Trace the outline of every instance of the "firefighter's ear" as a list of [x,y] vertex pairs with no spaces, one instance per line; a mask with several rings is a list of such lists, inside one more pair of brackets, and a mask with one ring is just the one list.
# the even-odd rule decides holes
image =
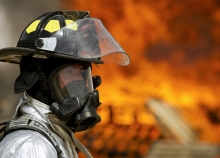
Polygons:
[[98,75],[92,77],[92,78],[94,89],[95,89],[99,86],[100,86],[102,81],[100,76],[96,76]]

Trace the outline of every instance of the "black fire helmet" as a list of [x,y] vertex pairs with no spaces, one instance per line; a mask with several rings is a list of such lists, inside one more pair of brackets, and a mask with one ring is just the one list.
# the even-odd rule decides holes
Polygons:
[[[0,61],[18,64],[20,63],[21,73],[15,83],[15,93],[19,93],[27,90],[35,84],[39,78],[39,74],[38,67],[34,64],[33,59],[39,59],[43,61],[50,58],[53,59],[67,60],[90,62],[90,63],[101,64],[105,62],[110,62],[119,64],[125,66],[130,63],[129,55],[124,51],[105,28],[99,19],[91,18],[88,11],[54,11],[42,15],[27,25],[27,26],[22,33],[16,47],[12,47],[0,49]],[[23,64],[19,62],[23,59]]]

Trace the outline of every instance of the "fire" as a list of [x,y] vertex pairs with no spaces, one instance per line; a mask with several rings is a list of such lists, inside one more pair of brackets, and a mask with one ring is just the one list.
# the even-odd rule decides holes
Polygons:
[[[196,59],[194,63],[185,64],[184,66],[180,65],[174,69],[173,68],[174,64],[178,63],[183,64],[190,57],[186,57],[186,52],[185,52],[179,48],[170,53],[171,63],[166,60],[157,62],[153,62],[147,57],[148,50],[147,48],[158,43],[162,39],[167,42],[168,47],[172,47],[172,44],[178,44],[178,42],[174,42],[174,40],[182,40],[182,42],[191,44],[190,42],[195,40],[199,36],[195,26],[192,28],[188,26],[180,26],[182,22],[178,22],[170,26],[169,22],[176,19],[179,16],[184,16],[185,12],[181,14],[181,10],[187,7],[183,4],[170,1],[164,2],[155,2],[140,1],[136,2],[131,0],[125,1],[108,1],[106,0],[101,3],[97,1],[91,3],[91,4],[86,1],[72,1],[72,5],[74,9],[85,10],[89,10],[92,16],[101,19],[111,33],[125,50],[131,57],[131,65],[127,67],[123,68],[113,65],[105,65],[103,70],[100,68],[94,71],[102,76],[103,80],[107,83],[112,82],[115,86],[109,88],[114,90],[108,92],[113,94],[124,86],[123,88],[134,94],[143,93],[144,97],[150,93],[156,92],[160,96],[165,96],[166,100],[174,100],[175,103],[180,104],[184,103],[186,105],[193,104],[198,104],[198,102],[212,103],[219,103],[219,99],[213,94],[212,88],[208,85],[202,85],[196,81],[198,78],[198,71],[203,71],[207,73],[210,66],[211,71],[218,71],[220,65],[217,58],[219,59],[218,50],[206,50],[209,51],[217,51],[207,59]],[[201,45],[207,45],[207,42],[200,40],[197,42]],[[171,11],[167,10],[168,5],[173,5],[173,9]],[[206,94],[202,96],[197,94],[202,90]],[[209,72],[210,74],[204,74],[204,77],[212,75],[213,77],[213,72]],[[115,75],[109,75],[109,72],[116,69],[119,70],[111,72]],[[99,88],[106,89],[107,84]],[[127,78],[128,84],[120,84],[126,81]],[[198,10],[204,8],[195,6]],[[163,53],[163,50],[157,50],[161,53]],[[140,83],[145,86],[139,87]],[[176,89],[176,84],[180,88]],[[135,91],[135,86],[139,90]],[[191,92],[192,88],[196,89]],[[180,36],[188,36],[186,37],[178,37]],[[193,43],[191,47],[195,47]],[[162,47],[159,44],[158,47]],[[186,75],[185,77],[180,75]],[[156,87],[155,84],[159,84]]]
[[[208,1],[175,1],[171,0],[165,1],[161,0],[157,1],[145,0],[113,0],[93,1],[89,2],[85,0],[70,0],[63,3],[66,9],[89,10],[92,16],[100,19],[109,31],[122,47],[131,56],[131,63],[128,67],[123,67],[111,64],[93,66],[93,73],[101,76],[103,81],[102,85],[98,88],[100,93],[102,105],[99,110],[103,119],[102,123],[106,124],[110,122],[109,118],[110,114],[109,105],[114,111],[114,116],[113,121],[117,124],[131,125],[137,122],[141,124],[150,125],[155,125],[156,123],[152,115],[146,111],[144,105],[148,97],[157,97],[166,101],[179,109],[183,110],[183,114],[189,121],[193,127],[199,131],[201,140],[216,143],[220,143],[220,138],[218,135],[220,119],[219,113],[215,113],[220,110],[220,97],[218,96],[220,93],[219,75],[220,69],[220,50],[219,46],[220,40],[220,12],[214,0]],[[213,112],[217,119],[217,123],[213,123],[209,116],[209,112]],[[185,112],[190,110],[190,113]]]

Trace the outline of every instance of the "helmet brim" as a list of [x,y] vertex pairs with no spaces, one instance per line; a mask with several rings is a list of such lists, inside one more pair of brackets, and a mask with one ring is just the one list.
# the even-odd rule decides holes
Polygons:
[[22,57],[23,56],[30,56],[34,58],[41,58],[46,59],[51,57],[58,58],[62,58],[72,60],[83,61],[90,62],[96,64],[103,64],[104,62],[96,58],[89,59],[76,57],[68,55],[56,53],[57,52],[45,51],[37,49],[33,49],[18,47],[9,47],[7,48],[0,49],[0,62],[6,62],[10,63],[19,64]]

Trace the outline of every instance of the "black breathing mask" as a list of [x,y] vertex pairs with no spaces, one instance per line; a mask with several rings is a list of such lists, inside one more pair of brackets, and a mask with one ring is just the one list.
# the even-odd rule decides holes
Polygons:
[[67,64],[57,68],[50,74],[49,79],[49,84],[52,96],[56,102],[52,103],[50,107],[53,112],[69,127],[72,128],[73,132],[77,132],[86,130],[94,126],[101,121],[100,116],[96,113],[97,107],[101,104],[99,101],[99,95],[98,90],[94,90],[94,86],[95,88],[101,84],[101,79],[99,76],[91,77],[91,68],[89,63],[82,62],[82,63]]

